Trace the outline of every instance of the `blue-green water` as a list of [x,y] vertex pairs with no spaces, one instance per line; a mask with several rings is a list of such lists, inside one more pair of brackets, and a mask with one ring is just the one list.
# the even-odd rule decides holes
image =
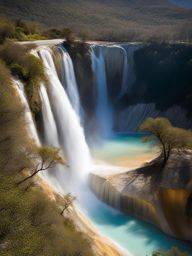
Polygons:
[[151,146],[155,144],[151,142],[143,143],[143,139],[145,134],[139,133],[135,133],[127,134],[123,133],[118,133],[103,141],[99,144],[96,145],[92,150],[93,157],[97,159],[103,160],[109,163],[114,163],[115,160],[122,159],[130,159],[134,157],[137,157],[139,163],[139,158],[144,154],[153,155],[154,157],[158,150],[154,147]]
[[[113,240],[133,255],[136,256],[146,256],[150,255],[154,251],[162,249],[167,250],[173,247],[177,247],[183,251],[187,251],[192,256],[192,250],[191,246],[187,243],[174,239],[166,235],[153,226],[137,219],[133,217],[123,214],[109,207],[96,199],[94,195],[90,194],[89,196],[84,199],[81,203],[81,207],[85,213],[90,219],[100,232]],[[146,145],[142,143],[142,134],[119,134],[114,136],[104,143],[100,148],[99,155],[104,154],[106,159],[111,157],[115,157],[123,154],[128,155],[135,154],[151,150],[150,145]]]
[[167,250],[173,247],[178,247],[180,250],[189,252],[189,255],[192,255],[192,249],[189,244],[179,241],[168,236],[163,233],[153,226],[128,215],[125,215],[109,207],[95,199],[90,197],[89,199],[83,207],[86,215],[98,229],[101,233],[115,241],[116,243],[129,252],[134,256],[145,256],[150,255],[154,251],[162,249]]

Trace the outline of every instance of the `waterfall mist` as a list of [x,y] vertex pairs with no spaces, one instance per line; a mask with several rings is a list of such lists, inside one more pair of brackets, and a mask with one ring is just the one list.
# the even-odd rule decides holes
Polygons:
[[[46,87],[41,87],[42,111],[43,113],[43,108],[47,107],[43,116],[43,118],[48,118],[48,124],[46,121],[45,135],[49,134],[53,131],[52,135],[50,135],[54,137],[49,139],[49,135],[44,137],[46,139],[45,143],[54,145],[55,146],[60,146],[63,151],[64,155],[69,166],[69,174],[67,174],[67,168],[63,168],[63,172],[59,170],[60,175],[63,175],[57,181],[62,188],[66,190],[66,186],[72,190],[78,186],[78,183],[85,181],[90,169],[90,165],[91,161],[90,156],[89,149],[86,142],[83,129],[80,124],[79,119],[76,113],[71,104],[64,87],[62,85],[57,75],[56,69],[53,60],[51,50],[46,48],[42,48],[39,50],[39,54],[42,59],[45,66],[48,79],[48,83]],[[72,79],[71,83],[75,81]]]
[[62,81],[63,86],[67,87],[66,88],[66,91],[72,106],[74,109],[78,117],[80,117],[81,111],[81,107],[77,84],[75,76],[74,71],[73,63],[69,54],[65,49],[64,47],[59,46],[58,48],[60,51],[62,58]]

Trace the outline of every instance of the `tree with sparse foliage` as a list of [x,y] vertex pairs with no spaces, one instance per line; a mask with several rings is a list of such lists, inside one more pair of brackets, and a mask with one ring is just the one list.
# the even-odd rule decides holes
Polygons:
[[69,206],[71,206],[75,200],[77,198],[75,197],[70,193],[69,193],[65,195],[64,198],[64,203],[63,208],[61,212],[61,214],[62,216],[67,209],[68,211]]
[[150,141],[156,142],[160,150],[161,157],[163,158],[163,164],[164,166],[167,162],[171,153],[174,149],[178,151],[191,148],[192,144],[192,133],[191,131],[180,128],[173,127],[168,119],[161,117],[157,117],[159,118],[149,118],[144,121],[141,125],[139,129],[143,132],[147,132],[149,134],[145,136],[144,140],[145,142]]
[[[33,170],[32,174],[23,179],[17,183],[19,185],[35,176],[37,174],[42,171],[44,171],[54,167],[57,164],[65,164],[65,163],[62,157],[59,153],[59,149],[57,148],[53,148],[45,146],[40,146],[37,151],[37,155],[35,156],[38,163],[37,164],[34,171]],[[40,162],[39,160],[40,157]],[[34,160],[35,162],[35,159]]]

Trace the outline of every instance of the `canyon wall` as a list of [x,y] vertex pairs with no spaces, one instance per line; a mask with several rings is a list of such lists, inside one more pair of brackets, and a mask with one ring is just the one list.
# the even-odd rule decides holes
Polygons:
[[[191,234],[192,222],[189,214],[191,211],[191,202],[192,186],[191,182],[192,178],[192,151],[185,151],[187,152],[176,154],[178,153],[173,153],[163,173],[162,177],[155,186],[152,183],[150,176],[142,175],[137,174],[142,171],[146,172],[148,166],[142,167],[136,170],[112,176],[108,176],[96,174],[90,174],[90,186],[98,198],[113,207],[154,225],[167,234],[182,240],[192,241],[192,232]],[[180,162],[175,160],[180,156]],[[155,171],[155,164],[154,166],[154,173]]]
[[64,44],[72,58],[79,89],[82,104],[85,111],[85,118],[86,122],[85,129],[89,131],[97,130],[98,119],[95,115],[99,98],[97,89],[99,85],[94,78],[98,73],[98,68],[93,68],[92,54],[91,54],[93,46],[95,50],[95,56],[98,58],[102,57],[104,61],[105,75],[104,73],[107,86],[107,101],[111,109],[112,117],[112,131],[125,132],[136,131],[139,126],[145,118],[149,117],[162,116],[169,118],[174,125],[179,127],[188,128],[192,128],[192,108],[190,103],[192,99],[192,75],[191,71],[192,67],[192,46],[185,44],[163,44],[120,43],[96,44],[74,43],[71,45]]

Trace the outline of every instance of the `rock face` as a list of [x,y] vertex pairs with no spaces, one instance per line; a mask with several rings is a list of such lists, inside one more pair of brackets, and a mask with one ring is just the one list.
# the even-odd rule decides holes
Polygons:
[[[164,116],[170,119],[174,126],[185,128],[192,128],[192,109],[191,105],[192,95],[192,75],[191,71],[192,67],[192,46],[185,44],[164,44],[118,43],[94,43],[97,55],[101,52],[104,60],[107,89],[108,102],[111,108],[111,112],[113,116],[113,130],[120,132],[134,132],[146,117]],[[95,72],[100,72],[92,69],[91,50],[92,44],[77,42],[70,44],[63,44],[70,54],[73,61],[78,87],[85,116],[85,129],[93,131],[97,124],[96,113],[98,106],[97,86],[94,80]]]
[[190,204],[189,197],[192,192],[192,151],[184,151],[186,152],[178,153],[174,152],[171,156],[167,164],[162,173],[162,175],[158,176],[158,182],[154,183],[152,176],[146,173],[152,170],[156,172],[156,165],[155,161],[150,163],[147,165],[136,170],[112,176],[100,176],[97,174],[91,174],[90,179],[90,185],[95,194],[102,200],[108,204],[128,214],[135,216],[160,228],[161,230],[170,235],[180,239],[192,241],[192,235],[191,231],[192,225],[192,220],[187,217],[187,208]]
[[159,116],[168,118],[175,127],[187,128],[187,129],[192,127],[192,119],[188,117],[186,110],[180,106],[175,105],[171,107],[164,111],[158,110],[155,104],[153,103],[140,103],[132,105],[131,105],[124,109],[118,112],[117,112],[115,120],[116,120],[115,126],[115,130],[120,131],[137,131],[140,125],[145,119],[149,117],[153,117],[154,118]]

